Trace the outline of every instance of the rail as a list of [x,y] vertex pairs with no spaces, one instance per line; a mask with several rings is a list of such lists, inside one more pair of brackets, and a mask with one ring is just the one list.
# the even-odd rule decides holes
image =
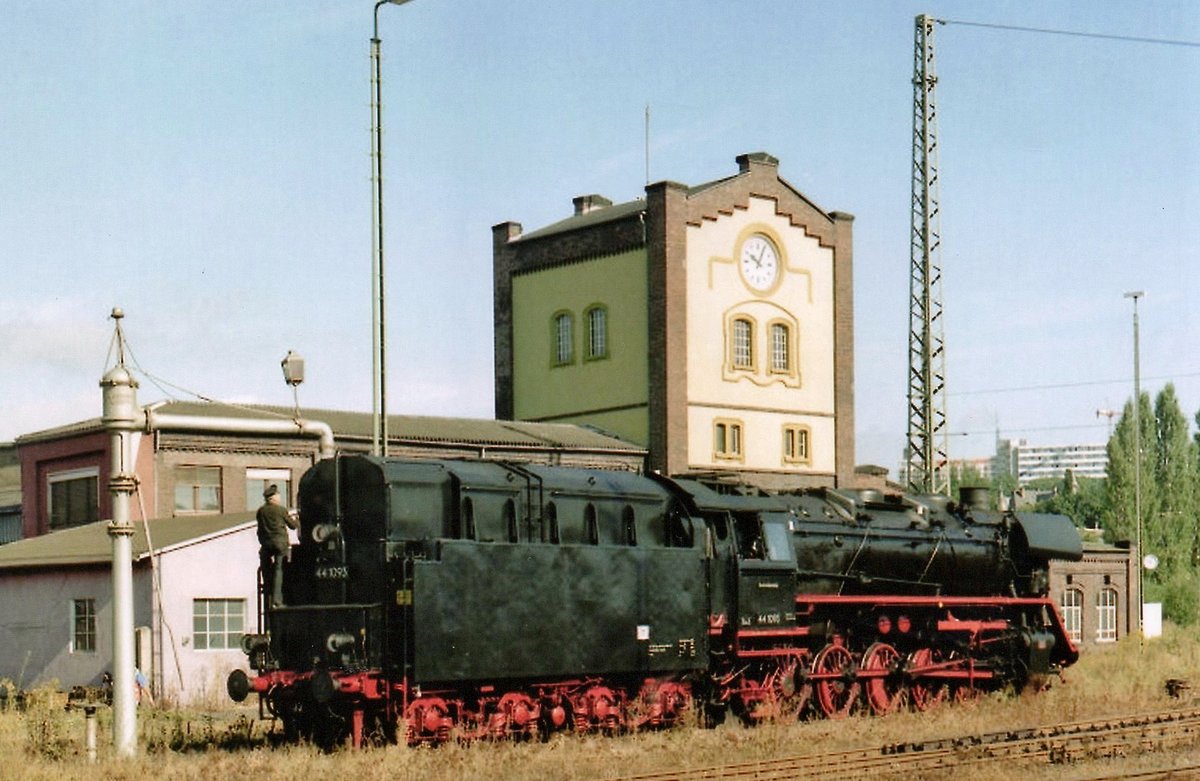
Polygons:
[[[1103,758],[1117,758],[1200,743],[1200,710],[1160,712],[986,733],[931,740],[889,744],[868,748],[789,756],[775,759],[621,776],[610,781],[704,781],[708,779],[750,779],[768,781],[828,778],[830,773],[911,776],[915,772],[1019,760],[1041,760],[1056,764]],[[1095,777],[1094,781],[1116,778],[1166,778],[1170,774],[1200,769],[1200,765],[1190,764],[1167,768]]]

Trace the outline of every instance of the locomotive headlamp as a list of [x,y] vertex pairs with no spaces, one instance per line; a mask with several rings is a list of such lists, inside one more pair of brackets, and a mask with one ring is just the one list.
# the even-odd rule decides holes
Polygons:
[[263,650],[269,646],[269,636],[264,634],[244,634],[242,638],[241,645],[242,649],[245,654],[250,655]]
[[313,527],[311,534],[314,541],[318,543],[322,543],[340,538],[341,532],[340,527],[335,524],[318,524]]
[[355,642],[354,636],[348,633],[333,633],[326,638],[326,648],[331,653],[345,653],[353,649]]

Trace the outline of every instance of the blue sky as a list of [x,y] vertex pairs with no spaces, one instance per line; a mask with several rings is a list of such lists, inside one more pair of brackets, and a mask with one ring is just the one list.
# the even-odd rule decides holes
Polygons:
[[[0,439],[98,415],[113,305],[125,308],[127,335],[140,368],[180,389],[230,401],[290,404],[278,363],[290,348],[307,359],[302,405],[368,410],[371,404],[370,279],[370,2],[303,1],[212,3],[118,1],[75,5],[6,2],[0,50],[0,366]],[[569,215],[572,196],[598,191],[618,202],[641,196],[645,178],[644,111],[651,106],[650,177],[693,184],[732,174],[738,153],[766,150],[781,160],[781,175],[823,208],[855,214],[857,460],[895,468],[905,439],[913,19],[919,12],[954,20],[1200,42],[1200,13],[1193,2],[718,2],[416,0],[380,11],[383,46],[390,412],[481,417],[492,416],[491,225],[512,218],[531,230]],[[1046,35],[952,24],[936,29],[946,341],[952,457],[989,455],[996,432],[1040,444],[1104,441],[1107,427],[1095,410],[1123,405],[1132,387],[1132,306],[1122,293],[1141,289],[1142,386],[1154,392],[1173,379],[1189,420],[1200,408],[1199,317],[1193,302],[1200,285],[1200,48]],[[189,394],[145,380],[140,401]]]

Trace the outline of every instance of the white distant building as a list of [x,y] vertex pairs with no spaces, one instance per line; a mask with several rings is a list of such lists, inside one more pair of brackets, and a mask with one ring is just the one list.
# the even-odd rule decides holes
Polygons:
[[1069,469],[1077,477],[1106,478],[1108,459],[1106,444],[1038,445],[1030,445],[1024,440],[998,440],[994,470],[996,474],[1012,474],[1020,486],[1042,478],[1063,479]]

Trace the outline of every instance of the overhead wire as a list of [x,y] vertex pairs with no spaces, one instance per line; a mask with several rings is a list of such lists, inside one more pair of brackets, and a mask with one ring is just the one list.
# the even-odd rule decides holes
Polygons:
[[1078,31],[1050,28],[1032,27],[968,21],[962,20],[934,19],[938,23],[944,25],[957,25],[1002,30],[1087,38],[1125,42],[1200,48],[1200,42],[1178,39],[1169,39]]
[[[1132,384],[1132,378],[1125,379],[1091,380],[1072,382],[1054,383],[984,389],[977,389],[961,391],[951,391],[947,395],[955,396],[978,395],[1001,393],[1052,390],[1067,388],[1106,385]],[[1200,377],[1200,372],[1187,372],[1168,375],[1163,375],[1142,377],[1142,381],[1172,380],[1180,378]]]

